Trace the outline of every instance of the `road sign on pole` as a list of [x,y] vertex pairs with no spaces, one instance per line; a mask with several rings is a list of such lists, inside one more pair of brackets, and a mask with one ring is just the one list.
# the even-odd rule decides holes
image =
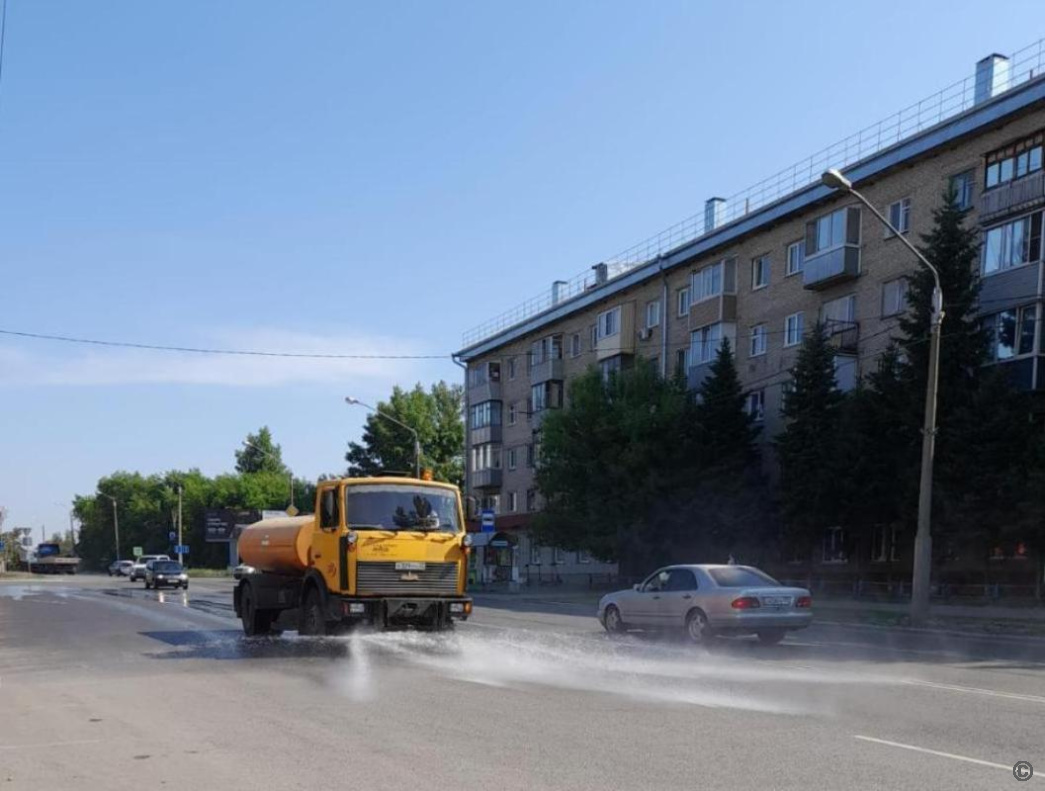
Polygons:
[[176,545],[174,548],[174,552],[182,555],[189,554],[190,547],[187,545]]
[[495,511],[492,509],[484,509],[481,513],[481,532],[495,532]]
[[170,531],[168,535],[169,541],[173,542],[176,538],[176,534],[174,531]]
[[132,553],[135,558],[140,557],[143,553],[143,548],[140,546],[136,546],[132,548]]

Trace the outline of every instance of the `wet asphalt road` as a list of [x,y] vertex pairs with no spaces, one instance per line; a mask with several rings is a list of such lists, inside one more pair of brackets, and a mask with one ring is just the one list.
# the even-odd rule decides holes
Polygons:
[[[0,789],[295,788],[426,789],[833,789],[968,789],[1037,787],[1045,774],[1045,642],[930,636],[818,625],[772,649],[740,639],[697,650],[671,638],[607,638],[584,606],[520,597],[486,597],[471,621],[446,636],[404,632],[306,640],[289,631],[276,639],[245,640],[233,618],[229,580],[195,580],[190,591],[157,593],[120,579],[78,577],[38,582],[0,582]],[[1040,771],[1024,785],[1013,778],[1012,765],[1026,759]]]

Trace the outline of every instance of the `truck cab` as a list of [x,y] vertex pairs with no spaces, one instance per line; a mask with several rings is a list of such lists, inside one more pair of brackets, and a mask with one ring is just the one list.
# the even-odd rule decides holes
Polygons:
[[264,520],[247,527],[240,537],[240,556],[257,571],[239,581],[233,603],[248,635],[270,633],[283,612],[296,609],[299,634],[325,634],[347,624],[364,623],[383,628],[409,625],[433,629],[449,628],[453,621],[467,619],[473,604],[465,594],[469,541],[465,531],[459,491],[452,485],[409,478],[385,477],[377,478],[353,478],[320,482],[313,516]]

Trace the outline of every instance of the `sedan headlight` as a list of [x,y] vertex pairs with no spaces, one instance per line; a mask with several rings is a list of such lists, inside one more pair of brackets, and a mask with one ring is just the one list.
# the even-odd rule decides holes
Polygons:
[[156,574],[155,577],[157,580],[161,580],[165,579],[165,576],[162,574]]

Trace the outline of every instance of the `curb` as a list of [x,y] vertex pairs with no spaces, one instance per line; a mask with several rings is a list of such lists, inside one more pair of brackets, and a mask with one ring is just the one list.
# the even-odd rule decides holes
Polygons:
[[826,625],[845,628],[881,631],[892,631],[916,634],[949,636],[987,640],[995,640],[1007,642],[1032,643],[1045,645],[1045,637],[1034,636],[1010,635],[1002,633],[994,633],[941,629],[935,629],[901,626],[884,626],[829,620],[814,617],[813,625]]

